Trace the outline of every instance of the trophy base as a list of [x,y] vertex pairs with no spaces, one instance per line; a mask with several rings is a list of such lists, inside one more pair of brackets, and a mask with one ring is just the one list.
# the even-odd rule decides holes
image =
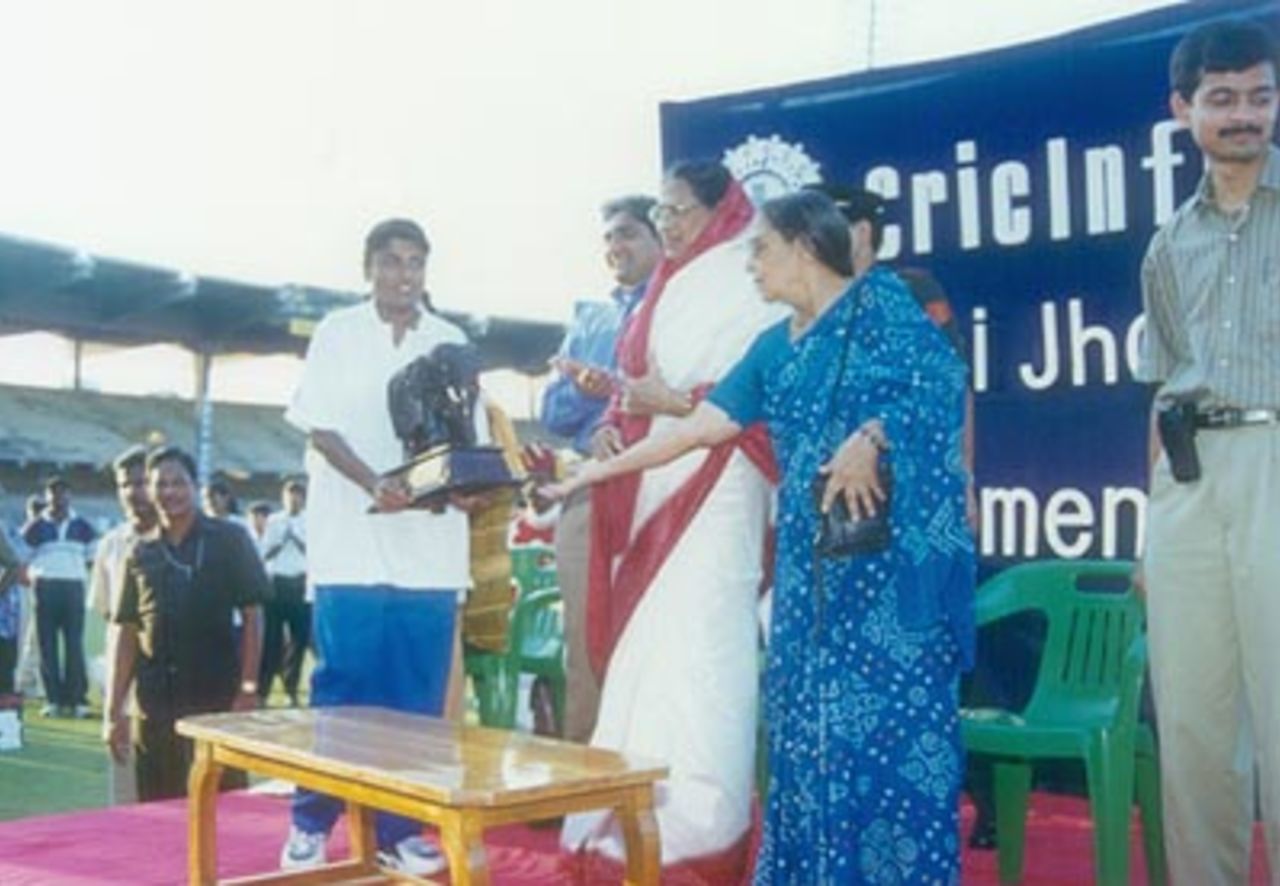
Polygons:
[[451,494],[471,495],[503,488],[516,488],[524,481],[511,473],[501,448],[495,447],[454,448],[448,445],[442,445],[419,454],[405,464],[383,474],[384,478],[400,478],[409,487],[413,508],[430,509],[441,507]]

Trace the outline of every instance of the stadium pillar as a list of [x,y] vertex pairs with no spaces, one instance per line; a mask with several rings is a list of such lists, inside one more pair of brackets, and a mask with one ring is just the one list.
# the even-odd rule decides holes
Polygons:
[[198,482],[202,488],[207,482],[212,470],[213,448],[213,412],[210,388],[213,353],[198,350],[195,354],[196,366],[195,417],[195,456],[197,464]]

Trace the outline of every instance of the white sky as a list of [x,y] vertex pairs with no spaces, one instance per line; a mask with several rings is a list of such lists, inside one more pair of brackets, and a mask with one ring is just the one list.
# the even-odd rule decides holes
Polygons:
[[[600,255],[597,207],[609,195],[655,189],[660,169],[658,103],[839,74],[885,66],[1009,44],[1168,4],[1163,0],[879,0],[871,39],[871,0],[112,0],[43,0],[0,5],[0,81],[6,137],[0,141],[0,231],[185,270],[270,284],[298,282],[358,290],[361,240],[372,222],[399,213],[422,220],[434,242],[428,285],[441,306],[480,313],[563,319],[575,299],[601,295],[610,284]],[[134,392],[190,393],[188,359],[153,347],[143,355],[90,350],[83,367],[86,386]],[[69,346],[48,335],[0,339],[0,383],[69,384]],[[215,367],[214,396],[279,402],[288,394],[295,372],[290,360],[230,360]],[[528,398],[518,387],[502,398]]]

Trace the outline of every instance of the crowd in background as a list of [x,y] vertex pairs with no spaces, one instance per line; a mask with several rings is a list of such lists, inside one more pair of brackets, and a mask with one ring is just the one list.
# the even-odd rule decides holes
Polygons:
[[[48,717],[92,718],[88,697],[92,683],[105,687],[104,670],[110,659],[90,660],[85,648],[102,649],[102,638],[86,637],[86,614],[95,613],[105,621],[110,615],[109,589],[116,578],[111,569],[129,541],[156,528],[155,512],[140,467],[146,452],[139,447],[121,454],[109,471],[114,480],[123,520],[111,524],[78,515],[69,481],[60,475],[51,475],[26,499],[24,520],[0,528],[0,695],[20,695],[42,701],[39,714]],[[243,512],[227,477],[217,474],[202,488],[202,505],[207,516],[229,520],[249,535],[276,588],[266,614],[261,693],[264,703],[277,676],[281,677],[287,700],[296,705],[303,657],[309,643],[309,616],[305,615],[305,480],[287,477],[282,486],[280,504],[258,499]]]

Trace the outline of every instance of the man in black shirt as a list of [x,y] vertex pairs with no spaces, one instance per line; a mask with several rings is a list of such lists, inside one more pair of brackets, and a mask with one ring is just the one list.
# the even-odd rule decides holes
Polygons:
[[[267,591],[267,578],[251,539],[240,526],[201,514],[196,505],[195,465],[190,456],[174,446],[152,452],[147,461],[148,486],[158,511],[161,531],[157,538],[139,541],[127,557],[121,599],[112,619],[121,627],[108,706],[107,739],[116,758],[122,757],[130,739],[124,701],[135,678],[138,714],[133,729],[139,800],[185,796],[187,772],[191,761],[191,742],[178,736],[173,726],[179,718],[192,714],[256,708],[259,643],[259,605]],[[243,622],[242,642],[237,645],[233,628],[233,611],[239,608]]]

